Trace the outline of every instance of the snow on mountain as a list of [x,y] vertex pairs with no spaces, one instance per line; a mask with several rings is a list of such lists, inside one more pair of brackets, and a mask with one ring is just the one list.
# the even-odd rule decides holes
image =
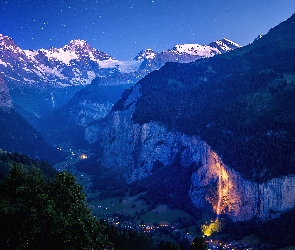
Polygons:
[[240,47],[239,45],[227,39],[221,39],[223,40],[218,40],[207,45],[191,44],[177,44],[171,49],[154,54],[151,53],[152,56],[150,60],[146,54],[151,51],[144,52],[146,51],[141,52],[135,59],[140,58],[144,58],[143,62],[140,68],[141,69],[146,71],[150,71],[158,69],[164,65],[167,61],[168,62],[189,63],[197,60],[203,58],[211,57],[217,54],[221,54]]
[[[124,75],[119,78],[126,79],[133,76],[133,81],[138,80],[148,73],[159,68],[169,61],[174,62],[187,63],[205,57],[209,57],[240,47],[237,44],[227,39],[218,40],[208,45],[190,44],[178,44],[169,50],[158,53],[151,49],[147,49],[140,51],[134,60],[126,61],[117,60],[107,54],[96,49],[91,46],[84,40],[76,39],[72,40],[66,45],[61,48],[55,48],[32,50],[23,50],[19,48],[11,38],[0,34],[0,71],[6,78],[8,84],[12,83],[18,85],[62,87],[66,86],[90,84],[93,79],[97,77],[113,77],[119,74]],[[116,81],[121,83],[121,80]],[[123,74],[129,74],[129,76]]]
[[[218,53],[218,50],[209,46],[205,45],[193,44],[184,44],[180,45],[176,45],[175,47],[173,47],[172,51],[175,51],[181,54],[181,53],[186,54],[192,55],[194,56],[209,57],[213,55]],[[217,53],[214,53],[215,52]]]
[[235,43],[232,41],[225,38],[224,38],[220,40],[218,40],[209,44],[210,47],[218,49],[219,52],[220,50],[220,53],[228,52],[229,51],[240,47],[241,46],[236,43]]
[[32,60],[37,62],[39,53],[41,53],[47,56],[49,60],[58,61],[63,63],[67,65],[70,65],[70,61],[73,60],[78,59],[78,55],[73,51],[60,49],[53,50],[55,51],[49,50],[42,49],[38,50],[34,50],[36,51],[28,50],[24,50],[24,51],[28,58]]
[[61,48],[55,48],[32,50],[22,50],[16,45],[12,39],[6,36],[0,35],[0,72],[4,74],[8,82],[13,82],[13,84],[17,84],[33,86],[66,86],[90,84],[93,79],[97,77],[105,77],[113,74],[114,71],[119,70],[120,73],[127,73],[136,71],[139,66],[139,62],[125,62],[116,60],[107,54],[91,47],[86,41],[77,39],[71,41],[66,45]]
[[128,61],[121,61],[112,59],[108,59],[108,60],[99,61],[98,63],[101,69],[102,68],[106,68],[104,69],[111,68],[116,68],[119,72],[124,73],[129,73],[134,72],[138,70],[141,63],[142,62],[134,60]]
[[224,38],[224,39],[213,42],[208,45],[191,44],[187,44],[177,45],[171,50],[179,53],[188,54],[193,56],[210,57],[214,55],[229,51],[240,47],[239,45],[229,40]]
[[139,61],[141,60],[148,59],[150,60],[155,58],[158,53],[157,53],[151,49],[147,49],[140,51],[134,59],[135,60]]

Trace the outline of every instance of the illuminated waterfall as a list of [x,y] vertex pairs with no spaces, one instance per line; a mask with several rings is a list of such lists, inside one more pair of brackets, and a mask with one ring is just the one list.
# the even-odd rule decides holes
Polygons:
[[218,198],[216,210],[217,218],[218,218],[221,212],[220,209],[220,207],[222,199],[222,173],[221,166],[219,166],[220,171],[219,169],[218,184]]

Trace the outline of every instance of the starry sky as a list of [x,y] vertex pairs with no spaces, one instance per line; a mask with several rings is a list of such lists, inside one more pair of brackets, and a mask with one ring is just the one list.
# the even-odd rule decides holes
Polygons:
[[243,46],[253,41],[258,35],[267,33],[270,29],[291,16],[295,11],[295,0],[289,0],[151,0],[0,0],[0,34],[11,37],[21,49],[33,49],[54,47],[59,48],[76,38],[85,40],[93,47],[104,52],[120,60],[129,60],[135,57],[140,50],[150,48],[158,52],[171,48],[177,44],[190,43],[207,44],[218,39],[227,38]]

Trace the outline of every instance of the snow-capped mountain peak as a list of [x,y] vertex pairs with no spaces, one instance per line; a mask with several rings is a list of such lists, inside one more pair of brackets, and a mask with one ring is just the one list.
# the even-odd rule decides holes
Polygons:
[[61,48],[66,51],[66,50],[73,51],[82,51],[80,50],[84,51],[87,50],[85,51],[90,51],[94,50],[85,40],[75,39],[73,40],[72,40],[66,45]]
[[74,39],[70,41],[69,44],[69,45],[83,47],[86,45],[88,45],[87,41],[80,39]]
[[155,57],[158,53],[157,53],[151,49],[146,49],[141,51],[140,51],[134,59],[135,60],[139,61],[145,59],[154,59]]
[[209,44],[210,45],[189,44],[178,44],[173,47],[172,51],[183,54],[183,53],[195,56],[208,57],[217,54],[229,51],[240,47],[239,45],[229,40],[224,38],[225,39],[217,40]]
[[[89,84],[95,77],[100,76],[100,67],[99,63],[106,60],[110,61],[115,60],[111,56],[92,47],[84,40],[76,39],[72,40],[66,45],[61,48],[55,48],[32,50],[21,50],[10,37],[0,35],[0,71],[5,75],[8,83],[18,84],[39,85],[41,84],[57,86],[64,86]],[[106,70],[104,70],[103,74],[108,74]],[[114,69],[109,69],[110,71]]]
[[0,35],[0,49],[2,50],[6,50],[19,51],[20,49],[14,41],[13,39],[7,36],[5,36],[1,34]]
[[212,49],[211,47],[206,45],[192,44],[178,44],[173,47],[172,51],[174,51],[181,54],[188,54],[193,56],[198,55],[196,56],[206,57],[211,55],[212,53]]
[[[140,68],[141,69],[147,71],[158,69],[164,65],[167,61],[168,62],[189,63],[197,60],[203,58],[211,57],[215,55],[224,53],[229,51],[240,47],[239,45],[227,39],[221,39],[223,40],[218,40],[207,45],[193,44],[177,44],[171,49],[166,50],[156,54],[152,60],[144,60]],[[143,50],[135,59],[139,58],[140,60],[147,53]]]
[[216,41],[209,44],[210,47],[218,49],[221,53],[226,52],[237,48],[241,48],[239,47],[241,46],[236,43],[228,39],[224,38],[220,40],[216,40]]

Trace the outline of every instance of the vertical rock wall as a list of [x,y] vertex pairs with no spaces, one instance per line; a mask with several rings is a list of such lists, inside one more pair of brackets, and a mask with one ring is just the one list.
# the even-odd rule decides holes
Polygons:
[[7,86],[3,78],[0,77],[0,108],[5,111],[9,111],[13,106],[11,98],[9,94],[9,91]]

